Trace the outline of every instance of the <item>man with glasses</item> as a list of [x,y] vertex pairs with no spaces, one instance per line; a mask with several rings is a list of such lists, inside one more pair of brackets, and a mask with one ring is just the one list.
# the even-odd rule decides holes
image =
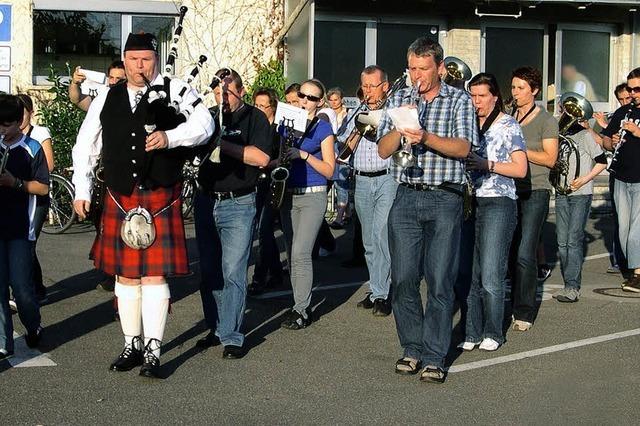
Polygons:
[[622,283],[622,290],[640,293],[640,166],[640,110],[640,68],[636,68],[627,75],[627,90],[632,98],[631,104],[620,107],[613,115],[606,129],[602,132],[604,149],[613,150],[614,154],[609,171],[615,177],[614,192],[614,200],[616,205],[619,228],[619,238],[622,250],[627,262],[628,268],[633,270],[633,275]]
[[220,158],[218,163],[207,158],[203,162],[198,175],[199,190],[194,201],[194,213],[196,237],[200,255],[201,281],[200,289],[205,320],[210,330],[208,335],[196,343],[199,348],[206,348],[221,343],[224,347],[223,358],[230,359],[242,358],[245,354],[244,335],[240,330],[244,315],[247,287],[247,269],[252,239],[253,223],[256,213],[256,186],[261,167],[265,167],[269,164],[272,143],[268,120],[260,110],[242,101],[245,91],[242,80],[236,71],[229,69],[220,69],[215,75],[222,81],[213,91],[222,114],[224,130],[219,140]]
[[[417,108],[420,128],[392,129],[392,121],[385,112],[378,133],[383,136],[377,147],[381,158],[389,158],[407,141],[416,160],[414,166],[393,170],[400,183],[389,216],[389,240],[391,259],[392,303],[399,339],[404,352],[403,357],[396,362],[395,371],[400,374],[414,374],[420,372],[420,381],[441,383],[445,380],[444,361],[450,345],[454,297],[454,289],[458,268],[458,256],[461,237],[465,169],[464,160],[472,147],[480,143],[474,108],[469,93],[449,86],[439,79],[444,67],[442,46],[426,37],[420,37],[410,45],[407,54],[408,66],[412,87],[400,90],[388,101],[387,109],[408,105]],[[426,307],[421,304],[420,284],[423,276],[428,283]]]
[[[391,173],[391,158],[383,158],[378,154],[377,135],[370,136],[351,133],[359,117],[348,117],[349,123],[343,134],[338,137],[340,143],[348,143],[352,150],[355,142],[359,139],[357,147],[352,155],[355,180],[355,208],[362,225],[362,240],[365,251],[365,258],[369,274],[369,283],[370,291],[366,293],[365,298],[357,303],[358,308],[371,309],[374,316],[388,316],[391,312],[391,302],[389,295],[391,280],[391,262],[389,248],[387,221],[398,186]],[[360,76],[361,86],[366,104],[365,114],[382,108],[386,100],[386,95],[389,85],[387,73],[378,65],[365,67]]]

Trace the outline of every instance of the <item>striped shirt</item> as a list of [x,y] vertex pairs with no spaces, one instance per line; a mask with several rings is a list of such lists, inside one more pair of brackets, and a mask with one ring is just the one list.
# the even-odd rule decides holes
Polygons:
[[[462,138],[471,143],[473,149],[479,146],[479,133],[476,121],[474,108],[469,94],[465,91],[454,88],[442,82],[439,93],[431,102],[427,102],[421,96],[418,106],[418,115],[422,128],[428,132],[441,137],[452,138]],[[416,183],[432,185],[439,185],[446,182],[453,183],[462,183],[466,181],[464,165],[464,159],[460,159],[448,157],[422,144],[412,146],[413,153],[417,158],[416,166],[404,169],[394,165],[392,169],[395,179],[402,183]],[[412,103],[412,88],[408,87],[400,90],[388,101],[387,108],[393,108]],[[394,128],[391,120],[385,110],[381,123],[378,129],[378,140]]]
[[[374,172],[389,169],[391,165],[391,158],[383,159],[379,156],[377,143],[368,140],[364,137],[362,137],[355,152],[352,156],[351,163],[354,169],[361,172]],[[352,119],[353,112],[344,120],[348,120],[348,124],[340,135],[338,135],[338,141],[344,144],[352,132],[355,126],[355,118]]]

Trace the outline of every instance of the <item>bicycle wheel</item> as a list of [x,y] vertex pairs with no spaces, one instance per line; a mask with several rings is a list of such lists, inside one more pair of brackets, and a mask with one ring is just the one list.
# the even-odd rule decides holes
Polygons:
[[189,179],[184,181],[181,194],[182,204],[182,215],[184,219],[188,218],[192,212],[193,208],[193,204],[195,193],[195,180]]
[[48,234],[59,234],[69,229],[76,219],[76,214],[73,208],[74,195],[74,189],[71,183],[65,178],[56,174],[50,174],[50,181],[49,191],[50,201],[50,205],[47,218],[46,219],[42,231]]

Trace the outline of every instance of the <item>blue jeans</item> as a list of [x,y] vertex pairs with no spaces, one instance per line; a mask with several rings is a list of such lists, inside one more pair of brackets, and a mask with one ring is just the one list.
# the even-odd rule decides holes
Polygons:
[[556,195],[556,231],[560,262],[565,288],[569,288],[580,289],[581,283],[581,271],[584,258],[583,248],[584,234],[585,227],[588,219],[592,198],[592,194],[587,195],[575,195],[571,196],[561,195]]
[[10,352],[14,352],[13,325],[9,303],[9,288],[11,287],[18,310],[19,317],[28,332],[35,332],[40,325],[41,318],[39,306],[36,300],[34,288],[31,280],[33,261],[31,252],[33,243],[26,239],[16,239],[12,240],[0,239],[0,347]]
[[619,237],[623,253],[627,260],[627,265],[629,269],[636,269],[640,268],[640,183],[626,183],[616,179],[614,191],[614,197],[618,214],[619,230]]
[[490,338],[502,344],[504,340],[502,325],[504,319],[505,297],[505,278],[507,269],[510,245],[515,228],[517,210],[516,201],[506,197],[478,197],[476,210],[474,251],[471,286],[467,299],[466,336],[465,341],[478,343],[484,338]]
[[255,217],[255,192],[244,196],[222,200],[215,200],[199,191],[194,200],[194,214],[196,235],[200,256],[201,283],[200,290],[206,324],[219,338],[223,345],[243,346],[244,336],[240,331],[244,315],[246,299],[248,261],[252,239],[253,222]]
[[281,279],[282,275],[282,265],[280,259],[280,252],[274,234],[274,225],[275,219],[278,213],[270,206],[269,202],[270,180],[267,179],[259,184],[256,199],[256,216],[258,232],[258,250],[254,268],[253,281],[264,284],[268,277],[277,279]]
[[389,292],[391,281],[390,269],[391,265],[388,236],[388,221],[389,213],[396,195],[398,185],[391,174],[375,177],[356,176],[355,203],[356,211],[361,222],[362,234],[362,240],[365,251],[365,257],[369,273],[369,284],[372,293],[370,297],[372,301],[378,298],[387,299]]
[[[399,339],[405,356],[420,360],[425,364],[443,368],[451,337],[454,294],[453,290],[457,274],[463,201],[461,196],[443,190],[419,191],[400,185],[389,215],[389,242],[391,254],[392,304]],[[427,283],[427,303],[423,306],[420,293],[420,283],[423,276]]]
[[[349,202],[349,196],[350,184],[349,179],[350,171],[350,167],[347,165],[336,163],[334,175],[334,186],[336,190],[336,200],[338,205],[347,205]],[[338,218],[339,220],[342,218]]]
[[511,282],[511,292],[513,315],[515,319],[529,322],[533,322],[536,312],[537,268],[536,250],[540,239],[540,234],[548,213],[550,194],[549,190],[535,190],[530,192],[518,194],[518,222],[512,243],[510,260]]

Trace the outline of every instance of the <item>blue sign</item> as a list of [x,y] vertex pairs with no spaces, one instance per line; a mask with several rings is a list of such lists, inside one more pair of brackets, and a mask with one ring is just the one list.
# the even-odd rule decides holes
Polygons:
[[11,16],[12,6],[5,4],[0,4],[0,42],[11,42]]

